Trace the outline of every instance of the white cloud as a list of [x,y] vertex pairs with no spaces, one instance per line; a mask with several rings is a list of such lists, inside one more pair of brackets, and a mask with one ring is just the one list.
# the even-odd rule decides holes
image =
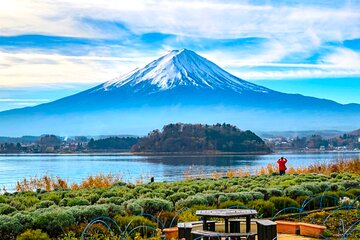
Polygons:
[[360,71],[360,53],[349,49],[343,48],[336,48],[334,52],[333,53],[323,57],[322,61],[325,63],[331,64],[334,68],[349,69],[357,70]]
[[137,33],[156,32],[170,33],[184,36],[218,38],[235,38],[253,36],[281,39],[294,36],[305,35],[314,45],[324,40],[340,40],[359,37],[359,28],[360,12],[356,3],[345,5],[341,7],[332,8],[330,1],[328,5],[306,6],[300,1],[295,5],[271,6],[270,4],[264,5],[253,5],[247,1],[241,1],[226,3],[222,1],[173,1],[169,0],[151,1],[140,0],[136,1],[116,0],[103,1],[99,0],[63,0],[59,1],[49,0],[3,0],[0,12],[1,32],[6,35],[33,33],[41,33],[55,35],[98,37],[114,37],[112,33],[108,33],[100,28],[95,28],[85,22],[81,22],[81,18],[93,18],[108,21],[118,21],[124,23],[133,31]]
[[[135,1],[117,0],[75,0],[2,0],[0,10],[0,35],[38,34],[95,38],[114,38],[123,37],[118,41],[127,41],[122,32],[94,25],[82,19],[91,18],[111,22],[121,22],[134,33],[139,34],[154,32],[173,34],[181,38],[191,37],[216,39],[252,37],[260,37],[269,40],[257,49],[247,49],[233,48],[226,52],[214,49],[201,53],[211,60],[234,73],[233,69],[244,79],[284,78],[296,78],[316,76],[359,76],[360,57],[358,52],[339,47],[321,58],[321,62],[310,64],[301,62],[318,50],[324,42],[360,38],[360,6],[358,2],[348,2],[342,6],[331,7],[331,2],[307,5],[301,0],[292,5],[273,5],[269,4],[255,5],[248,1],[205,1],[139,0]],[[13,52],[0,51],[0,86],[28,86],[52,84],[85,83],[96,83],[108,80],[135,67],[139,67],[158,56],[141,53],[135,46],[132,53],[113,52],[111,48],[104,47],[104,55],[96,49],[84,56],[65,56],[60,54],[42,53],[32,50]],[[302,60],[284,64],[282,60],[299,54]],[[163,54],[162,50],[173,48],[170,44],[153,50],[159,56]],[[254,67],[268,67],[274,69],[260,70]]]
[[97,83],[104,82],[120,74],[128,71],[136,67],[139,61],[133,62],[134,58],[130,61],[126,58],[113,58],[97,56],[65,56],[53,54],[40,54],[32,52],[11,53],[0,51],[0,87],[19,87],[42,86],[58,84],[66,86],[66,84],[89,83]]

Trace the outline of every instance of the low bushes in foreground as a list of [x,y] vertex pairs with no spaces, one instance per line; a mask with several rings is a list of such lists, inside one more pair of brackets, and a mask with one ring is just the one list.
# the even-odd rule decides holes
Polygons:
[[[160,218],[165,224],[169,224],[177,211],[183,211],[179,215],[179,221],[193,221],[198,219],[194,212],[198,209],[206,209],[234,207],[239,208],[255,208],[261,217],[271,217],[280,210],[287,207],[301,208],[306,200],[305,210],[319,209],[321,199],[322,207],[338,206],[342,204],[354,204],[359,201],[360,191],[360,179],[359,174],[351,173],[322,174],[316,173],[279,176],[275,175],[264,175],[215,179],[200,179],[168,183],[157,182],[135,186],[134,184],[115,183],[111,187],[103,188],[86,188],[73,190],[65,189],[59,189],[55,191],[18,192],[5,194],[0,196],[0,234],[3,238],[12,240],[19,236],[26,237],[30,229],[39,230],[36,234],[40,236],[45,232],[51,239],[63,239],[71,240],[80,237],[81,232],[90,220],[99,216],[108,216],[113,218],[124,228],[129,221],[135,219],[130,228],[135,227],[134,223],[148,225],[155,228],[161,227],[153,218],[145,217],[133,217],[138,214],[148,213]],[[97,225],[92,232],[93,239],[111,238],[106,228]],[[140,231],[140,235],[145,234]]]

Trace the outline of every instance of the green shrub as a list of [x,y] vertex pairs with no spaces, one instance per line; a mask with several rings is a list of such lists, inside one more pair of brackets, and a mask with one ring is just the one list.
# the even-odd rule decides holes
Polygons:
[[359,196],[360,196],[360,188],[353,188],[349,189],[346,193],[347,194],[349,194],[349,196],[353,196],[353,198],[355,198]]
[[275,207],[273,203],[269,201],[265,201],[265,200],[260,199],[258,200],[251,201],[246,205],[250,207],[248,208],[255,209],[261,217],[270,217],[274,215],[275,211]]
[[27,230],[23,233],[19,235],[16,239],[17,240],[50,240],[50,238],[47,233],[42,232],[40,229],[34,230],[31,229]]
[[38,208],[47,208],[55,204],[53,201],[49,200],[44,200],[40,202],[35,205],[37,209]]
[[185,222],[198,221],[199,219],[199,218],[192,209],[187,209],[189,210],[186,210],[180,213],[178,217],[178,222]]
[[224,202],[229,201],[229,200],[228,196],[224,195],[220,195],[218,198],[218,202],[219,204]]
[[104,204],[109,203],[110,199],[109,201],[109,198],[101,198],[97,200],[96,204]]
[[13,212],[17,211],[17,209],[9,205],[4,203],[0,203],[0,215],[3,214],[3,215],[7,215]]
[[104,192],[99,196],[103,198],[118,197],[122,195],[120,194],[119,193],[115,188],[114,188],[115,189],[110,189]]
[[17,199],[12,199],[9,204],[13,207],[14,207],[18,210],[21,211],[21,210],[25,210],[26,208],[26,207],[21,200],[16,198]]
[[8,202],[8,198],[4,195],[0,195],[0,203],[7,203]]
[[187,193],[179,192],[177,193],[175,193],[169,196],[167,199],[173,202],[174,203],[175,203],[180,200],[182,199],[186,199],[189,195]]
[[294,185],[296,186],[287,187],[289,188],[285,189],[285,195],[290,197],[290,198],[294,199],[299,196],[308,196],[312,195],[312,192],[306,189],[302,186]]
[[166,198],[166,194],[164,193],[152,191],[153,192],[148,192],[140,196],[143,198],[157,198],[164,199]]
[[211,193],[207,194],[204,194],[205,197],[208,205],[212,205],[215,204],[219,195],[219,193]]
[[86,199],[92,204],[94,204],[100,199],[100,195],[95,193],[93,193],[87,196],[86,195]]
[[298,208],[300,207],[299,203],[292,199],[288,197],[284,196],[280,197],[272,197],[268,200],[273,203],[276,210],[278,211],[288,207],[294,207]]
[[112,203],[107,204],[103,205],[103,206],[107,208],[108,212],[108,214],[111,218],[112,217],[116,215],[126,215],[126,212],[124,207],[122,206],[117,205]]
[[68,232],[64,234],[64,236],[59,240],[77,240],[80,238],[76,237],[76,233],[72,231],[68,231]]
[[326,192],[316,195],[320,198],[319,201],[320,201],[322,197],[322,207],[328,207],[337,206],[337,205],[339,202],[340,197],[338,192],[330,191],[326,191]]
[[57,192],[49,192],[45,193],[41,195],[41,199],[42,201],[47,200],[52,201],[56,204],[58,205],[61,200],[61,193]]
[[112,197],[108,199],[108,203],[113,203],[119,205],[120,205],[124,202],[125,202],[124,198],[120,197]]
[[172,211],[173,209],[173,203],[169,201],[163,199],[153,198],[144,198],[140,199],[136,199],[128,201],[124,203],[126,210],[127,210],[131,213],[135,214],[139,214],[145,212],[145,213],[154,214],[158,212],[165,211]]
[[33,194],[29,194],[17,196],[14,200],[18,199],[21,203],[21,204],[25,206],[25,208],[27,208],[31,207],[40,202],[40,201],[37,197],[33,196],[34,192]]
[[190,207],[192,208],[191,209],[194,211],[201,210],[209,210],[218,208],[215,206],[217,205],[209,205],[211,206],[207,205],[194,205]]
[[90,205],[90,202],[86,199],[79,197],[75,197],[77,198],[73,198],[67,199],[67,206],[79,206]]
[[260,192],[250,192],[254,200],[263,199],[264,199],[264,194]]
[[318,186],[320,187],[320,191],[322,192],[327,191],[331,189],[329,182],[320,182]]
[[76,196],[76,192],[74,191],[66,191],[63,196],[63,198],[75,198]]
[[239,198],[238,200],[242,201],[242,202],[246,203],[253,200],[254,199],[252,194],[248,192],[242,192],[238,194]]
[[331,191],[335,191],[342,190],[344,189],[343,185],[342,185],[338,183],[331,183],[329,186]]
[[283,191],[281,189],[275,188],[268,188],[267,190],[267,194],[268,198],[270,198],[274,196],[281,196],[283,195]]
[[322,191],[320,187],[317,183],[304,183],[306,184],[302,184],[302,187],[307,190],[311,192],[313,193],[311,194],[316,194],[322,192]]
[[144,213],[144,209],[140,206],[138,202],[137,202],[133,199],[126,201],[120,206],[123,206],[127,212],[127,213],[137,215]]
[[239,201],[233,201],[229,200],[227,201],[221,202],[219,205],[219,207],[220,209],[234,207],[243,207],[245,206],[243,202]]
[[71,212],[65,209],[59,208],[52,208],[48,209],[39,209],[32,213],[32,216],[34,220],[34,227],[37,228],[42,229],[54,236],[58,236],[61,232],[62,233],[64,228],[69,227],[74,224],[75,224],[75,219]]
[[0,235],[2,239],[8,239],[10,240],[15,239],[16,236],[23,230],[23,226],[16,218],[4,215],[0,215]]
[[185,192],[183,193],[192,192],[196,192],[194,191],[193,190],[190,186],[182,186],[184,187],[180,187],[178,190],[178,192]]
[[13,218],[16,219],[23,227],[23,229],[27,229],[32,228],[33,224],[33,219],[30,215],[29,213],[25,212],[19,212],[15,214],[14,213]]
[[176,208],[178,209],[186,207],[190,207],[194,205],[208,205],[208,203],[207,199],[204,195],[200,194],[192,196],[191,196],[183,200],[178,201],[176,204]]
[[74,206],[72,207],[68,210],[74,218],[74,221],[78,224],[82,222],[87,222],[96,217],[101,216],[108,215],[109,211],[109,206],[107,205],[93,205],[91,206]]
[[59,206],[63,207],[66,206],[67,206],[68,198],[64,198],[59,202]]
[[345,181],[343,184],[344,188],[347,189],[351,187],[358,187],[360,184],[360,180],[348,180],[350,181]]
[[330,174],[331,179],[332,178],[336,178],[339,174],[339,173],[334,172]]
[[259,192],[262,193],[265,199],[268,199],[269,198],[268,191],[266,188],[260,187],[256,187],[252,190],[255,192]]

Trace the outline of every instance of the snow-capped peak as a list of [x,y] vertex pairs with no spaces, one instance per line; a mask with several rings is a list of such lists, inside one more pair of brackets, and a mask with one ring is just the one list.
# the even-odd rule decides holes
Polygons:
[[135,92],[142,91],[146,91],[150,93],[172,89],[179,86],[189,86],[199,88],[230,90],[232,90],[240,93],[244,91],[269,92],[269,89],[253,84],[240,79],[232,75],[219,67],[215,64],[192,51],[185,49],[173,50],[167,54],[152,62],[140,69],[136,69],[126,74],[105,83],[101,87],[102,90],[108,91],[126,86],[132,88]]

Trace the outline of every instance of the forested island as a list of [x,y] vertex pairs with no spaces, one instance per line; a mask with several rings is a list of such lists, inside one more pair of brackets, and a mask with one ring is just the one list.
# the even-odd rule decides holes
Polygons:
[[264,141],[254,133],[248,130],[244,132],[235,126],[225,123],[212,125],[176,123],[166,125],[160,130],[153,130],[148,135],[143,137],[131,136],[105,136],[96,138],[92,137],[79,136],[75,137],[61,137],[54,135],[43,135],[39,137],[7,138],[0,138],[0,153],[91,153],[96,152],[100,153],[115,152],[152,153],[224,153],[228,152],[243,153],[267,153],[271,152],[270,148],[266,145]]
[[155,130],[151,132],[146,136],[140,139],[131,149],[132,152],[157,153],[165,152],[165,153],[200,152],[225,152],[248,153],[270,153],[271,151],[264,141],[254,133],[248,130],[246,131],[242,131],[235,126],[228,124],[202,125],[204,124],[188,124],[179,123],[173,124],[165,125],[162,130]]

